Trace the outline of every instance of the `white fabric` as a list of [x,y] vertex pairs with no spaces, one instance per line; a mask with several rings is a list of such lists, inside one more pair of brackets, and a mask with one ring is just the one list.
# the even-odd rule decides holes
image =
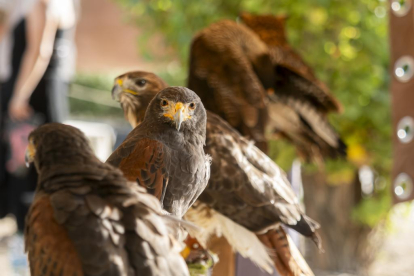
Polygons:
[[47,16],[50,16],[59,20],[59,28],[63,29],[67,29],[72,27],[75,25],[76,21],[76,12],[74,0],[49,0],[47,11]]
[[[77,57],[76,47],[73,36],[74,32],[65,35],[63,38],[56,39],[55,43],[55,48],[57,57],[61,60],[60,66],[58,68],[58,74],[61,79],[66,81],[70,81],[73,77],[75,73],[76,69],[76,55]],[[77,0],[48,0],[50,1],[48,6],[47,15],[58,20],[59,22],[59,29],[72,29],[76,25],[77,17],[77,10],[76,8]]]
[[6,23],[7,29],[6,33],[3,38],[0,42],[0,82],[4,82],[10,77],[11,71],[11,59],[12,55],[13,35],[13,31],[16,26],[26,15],[31,9],[34,4],[37,0],[0,0],[0,9],[6,12]]
[[[15,27],[27,14],[38,0],[0,0],[0,9],[5,10],[8,15],[7,19],[8,31],[0,43],[0,82],[5,82],[11,76],[11,63],[13,39],[13,31]],[[75,26],[77,18],[77,10],[78,0],[48,0],[47,6],[46,16],[59,21],[59,29],[69,29]],[[72,37],[67,38],[62,38],[55,42],[55,48],[59,57],[66,59],[59,68],[59,74],[64,81],[68,81],[73,77],[76,68],[75,64],[76,58],[76,48]]]

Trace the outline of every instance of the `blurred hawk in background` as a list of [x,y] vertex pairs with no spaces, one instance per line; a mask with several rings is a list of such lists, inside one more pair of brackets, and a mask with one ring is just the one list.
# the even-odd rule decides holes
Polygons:
[[338,157],[346,154],[346,147],[327,120],[327,113],[340,111],[341,107],[325,85],[316,78],[312,70],[288,44],[285,33],[285,17],[278,17],[271,15],[259,16],[242,13],[241,18],[244,24],[227,20],[219,21],[202,30],[194,37],[191,47],[188,87],[198,94],[208,110],[215,112],[227,121],[241,133],[254,140],[259,148],[267,152],[267,134],[278,133],[292,142],[305,159],[320,161],[325,157]]

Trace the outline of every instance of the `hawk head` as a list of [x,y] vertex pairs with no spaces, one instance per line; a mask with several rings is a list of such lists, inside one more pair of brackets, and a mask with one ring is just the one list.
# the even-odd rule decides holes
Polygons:
[[111,96],[118,101],[119,101],[124,112],[125,117],[131,125],[134,128],[141,123],[144,118],[146,110],[150,102],[159,91],[169,86],[164,81],[152,73],[141,71],[136,71],[123,74],[115,78]]
[[28,165],[33,162],[38,172],[40,172],[42,168],[55,165],[60,165],[67,164],[64,162],[76,162],[76,158],[90,159],[90,158],[95,156],[89,144],[88,140],[80,130],[71,126],[58,123],[49,123],[39,127],[30,133],[28,138],[29,142],[26,152],[26,164]]
[[156,121],[174,128],[178,131],[197,133],[202,133],[205,138],[206,120],[206,111],[200,99],[196,93],[189,89],[184,87],[168,87],[159,92],[150,103],[146,112],[144,120]]
[[260,38],[265,43],[270,46],[277,46],[282,45],[287,43],[285,28],[285,23],[288,16],[282,15],[277,16],[269,14],[265,15],[256,15],[244,12],[240,14],[240,18],[242,22],[255,32]]

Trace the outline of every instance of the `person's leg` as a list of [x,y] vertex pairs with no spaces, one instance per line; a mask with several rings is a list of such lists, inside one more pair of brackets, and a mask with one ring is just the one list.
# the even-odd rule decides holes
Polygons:
[[13,208],[14,200],[10,193],[10,188],[15,184],[11,182],[9,171],[8,173],[6,166],[9,150],[8,136],[6,132],[6,123],[8,116],[8,105],[12,95],[17,76],[19,71],[21,60],[26,48],[26,40],[25,21],[23,18],[16,26],[13,32],[13,49],[11,59],[12,73],[9,79],[1,85],[0,94],[0,218],[8,214]]
[[5,119],[7,112],[7,105],[9,96],[6,90],[7,83],[3,83],[0,87],[0,218],[2,218],[9,213],[8,204],[8,186],[6,166],[7,146],[5,139]]
[[13,186],[9,186],[9,196],[14,202],[9,207],[10,210],[14,215],[16,219],[18,230],[22,232],[24,231],[25,221],[26,215],[33,200],[34,192],[36,188],[37,178],[37,174],[34,167],[32,166],[28,170],[24,176],[9,175],[9,183],[13,183]]

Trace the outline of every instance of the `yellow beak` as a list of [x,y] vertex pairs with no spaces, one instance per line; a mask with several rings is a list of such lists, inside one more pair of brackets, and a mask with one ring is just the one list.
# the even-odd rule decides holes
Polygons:
[[25,161],[26,167],[29,167],[32,162],[34,161],[34,157],[35,151],[33,145],[29,143],[29,144],[26,149],[25,154]]
[[123,86],[123,81],[122,79],[118,79],[114,81],[116,82],[115,83],[112,90],[112,98],[118,100],[119,102],[119,95],[123,92],[128,93],[134,95],[138,95],[138,93],[134,91],[129,89],[125,89]]

